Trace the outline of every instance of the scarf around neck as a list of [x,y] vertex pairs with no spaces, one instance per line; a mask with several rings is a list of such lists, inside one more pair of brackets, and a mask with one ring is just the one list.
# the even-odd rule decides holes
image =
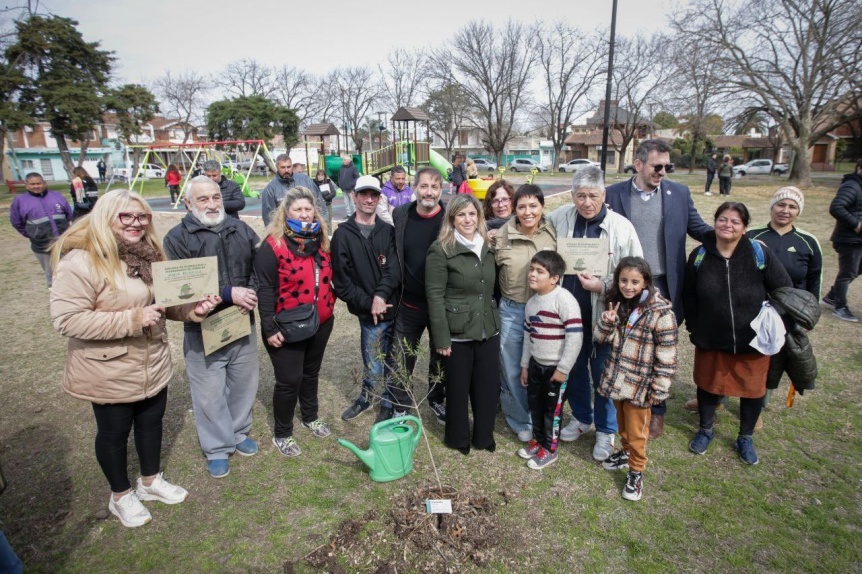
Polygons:
[[466,238],[455,229],[454,234],[456,241],[475,254],[481,259],[482,255],[482,249],[484,245],[484,240],[481,234],[477,232],[474,235],[474,239],[471,241]]
[[163,259],[153,245],[145,241],[140,241],[136,243],[131,243],[119,237],[117,238],[118,248],[118,256],[127,266],[127,276],[131,278],[139,278],[147,285],[152,285],[153,281],[151,263],[155,261],[160,261]]

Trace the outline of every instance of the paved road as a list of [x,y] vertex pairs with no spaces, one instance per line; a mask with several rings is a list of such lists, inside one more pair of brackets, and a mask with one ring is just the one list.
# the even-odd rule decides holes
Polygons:
[[[159,212],[171,212],[182,213],[186,210],[182,204],[175,210],[168,197],[159,197],[157,198],[147,198],[147,202],[154,211]],[[245,216],[261,216],[261,202],[260,198],[246,197],[246,206],[240,213]],[[346,208],[342,197],[337,197],[332,204],[334,221],[342,221],[346,219]],[[569,184],[556,184],[540,185],[547,197],[568,191],[571,188]],[[446,204],[452,196],[444,193],[442,199]]]

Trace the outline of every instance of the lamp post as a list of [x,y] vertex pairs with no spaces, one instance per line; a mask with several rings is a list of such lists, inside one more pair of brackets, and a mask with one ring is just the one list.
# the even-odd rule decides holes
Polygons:
[[612,18],[610,34],[609,55],[606,88],[606,93],[603,125],[602,144],[601,169],[603,173],[606,173],[606,164],[609,128],[608,124],[610,120],[610,104],[612,88],[613,57],[614,53],[615,35],[617,8],[617,0],[613,0],[612,9]]
[[379,123],[378,127],[379,135],[378,133],[379,139],[379,149],[382,149],[382,135],[384,130],[383,117],[386,112],[382,111],[377,111],[376,113],[378,117],[378,121]]

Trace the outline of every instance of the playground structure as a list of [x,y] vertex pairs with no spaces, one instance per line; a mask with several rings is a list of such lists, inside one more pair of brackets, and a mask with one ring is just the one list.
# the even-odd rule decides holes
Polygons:
[[376,176],[387,172],[397,165],[403,166],[412,174],[422,166],[429,165],[439,171],[446,180],[453,166],[445,158],[430,148],[430,142],[425,139],[420,140],[418,134],[420,123],[425,123],[425,134],[430,133],[430,117],[422,109],[414,107],[401,107],[390,117],[391,125],[392,143],[377,150],[365,152],[363,159],[364,172]]
[[[183,187],[189,181],[201,163],[210,159],[219,160],[223,176],[237,183],[246,197],[258,197],[258,192],[250,188],[248,181],[255,168],[257,156],[261,157],[269,168],[275,173],[275,166],[265,142],[261,140],[233,140],[225,141],[198,142],[185,144],[139,146],[146,149],[143,159],[135,163],[140,166],[144,166],[151,162],[155,162],[167,169],[169,163],[175,163],[184,174]],[[129,186],[133,190],[138,183],[142,193],[144,180],[146,179],[144,170],[138,169]],[[174,205],[175,209],[180,204],[181,196]],[[234,150],[231,155],[222,147]]]

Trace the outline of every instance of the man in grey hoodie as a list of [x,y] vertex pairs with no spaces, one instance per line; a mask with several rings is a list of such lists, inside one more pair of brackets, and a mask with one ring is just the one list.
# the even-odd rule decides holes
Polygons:
[[287,191],[295,187],[303,187],[309,189],[315,196],[315,204],[323,219],[327,218],[328,210],[320,190],[312,179],[305,173],[293,174],[293,162],[287,154],[281,154],[276,157],[276,168],[278,173],[262,192],[261,197],[262,206],[261,210],[264,225],[268,227],[272,213],[283,199]]

